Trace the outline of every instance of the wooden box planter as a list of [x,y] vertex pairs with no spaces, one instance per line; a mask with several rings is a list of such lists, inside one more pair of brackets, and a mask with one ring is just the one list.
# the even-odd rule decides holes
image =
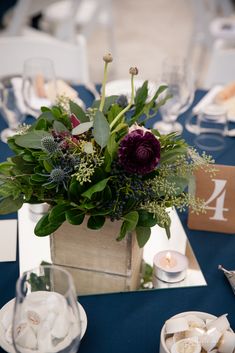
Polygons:
[[116,240],[121,224],[120,222],[113,222],[106,220],[104,227],[99,230],[89,230],[86,225],[87,221],[86,218],[81,226],[74,226],[66,222],[55,232],[51,236],[51,249],[52,263],[65,267],[73,276],[78,294],[85,294],[135,290],[139,287],[143,250],[139,249],[135,234],[129,234],[121,241],[117,242]]

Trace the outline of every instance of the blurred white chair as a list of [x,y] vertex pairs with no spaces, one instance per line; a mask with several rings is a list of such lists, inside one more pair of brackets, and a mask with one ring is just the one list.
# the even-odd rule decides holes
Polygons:
[[[76,33],[83,34],[87,39],[100,23],[106,28],[108,39],[108,49],[115,53],[114,21],[112,7],[112,0],[29,0],[18,0],[18,1],[14,8],[6,29],[2,34],[10,36],[23,35],[37,35],[46,36],[47,31],[58,39],[72,42],[76,42]],[[28,25],[31,17],[40,14],[41,12],[43,16],[40,26],[44,32],[32,29]]]
[[53,61],[56,75],[56,77],[74,83],[88,83],[89,79],[87,55],[86,46],[86,42],[83,36],[79,36],[76,44],[63,42],[53,38],[41,38],[17,36],[19,37],[0,37],[0,50],[1,54],[0,59],[0,77],[15,74],[22,74],[23,64],[26,59],[34,57],[47,57]]
[[235,46],[227,45],[225,41],[218,40],[214,44],[212,51],[211,56],[209,60],[207,72],[205,73],[205,77],[203,81],[203,87],[208,89],[217,84],[225,84],[235,80]]
[[[60,0],[42,0],[38,1],[34,0],[18,0],[15,6],[11,11],[12,13],[9,20],[6,28],[3,33],[3,35],[11,36],[24,35],[35,35],[42,36],[45,34],[41,31],[35,30],[29,27],[29,22],[31,17],[39,15],[46,8],[50,5]],[[68,22],[66,16],[63,23],[61,23],[61,31],[65,32],[66,39],[70,39],[73,38],[73,42],[75,39],[75,31],[74,33],[75,26],[72,20]],[[80,0],[71,0],[69,3],[68,15],[72,18],[76,12],[79,5]]]
[[[94,32],[98,25],[101,25],[106,28],[108,39],[108,48],[114,55],[115,49],[114,22],[112,3],[112,0],[65,0],[61,1],[58,1],[46,7],[43,11],[42,27],[47,29],[53,33],[58,38],[63,39],[69,39],[68,34],[73,32],[67,28],[70,22],[75,26],[76,30],[87,38]],[[74,2],[76,2],[77,10],[75,9]]]

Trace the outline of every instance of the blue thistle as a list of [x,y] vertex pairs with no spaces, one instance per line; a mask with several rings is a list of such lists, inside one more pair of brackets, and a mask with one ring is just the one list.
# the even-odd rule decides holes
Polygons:
[[52,154],[58,151],[59,149],[58,143],[53,140],[55,139],[51,136],[46,136],[41,139],[41,144],[43,149],[50,154]]
[[45,186],[53,184],[56,186],[56,190],[58,193],[59,186],[62,184],[66,191],[67,189],[67,182],[69,178],[69,171],[66,171],[66,170],[59,167],[55,167],[50,173],[48,176],[50,181],[42,185]]
[[126,96],[122,94],[123,95],[121,95],[117,98],[116,102],[121,108],[125,108],[128,104],[128,100]]
[[54,168],[51,172],[50,174],[50,178],[52,182],[57,183],[62,183],[64,180],[66,176],[66,175],[65,171],[60,168]]

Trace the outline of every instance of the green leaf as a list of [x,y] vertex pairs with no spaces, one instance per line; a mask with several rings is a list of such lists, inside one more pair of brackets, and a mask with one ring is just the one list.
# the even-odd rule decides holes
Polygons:
[[24,202],[24,201],[23,197],[18,197],[20,198],[15,199],[11,196],[6,198],[0,199],[0,214],[7,214],[15,212],[19,210],[22,206]]
[[170,239],[171,235],[170,228],[170,224],[169,226],[165,226],[165,228],[166,234],[168,239]]
[[[44,108],[42,114],[41,113],[37,120],[34,124],[35,124],[35,128],[37,126],[38,122],[42,119],[44,119],[49,122],[52,123],[54,119],[54,117],[50,109],[46,110],[45,112]],[[42,108],[41,109],[42,111]]]
[[45,159],[44,161],[43,159],[43,165],[45,169],[49,174],[53,168],[53,165],[51,161]]
[[65,125],[59,121],[55,120],[53,124],[53,129],[57,132],[67,132],[69,131]]
[[94,193],[102,191],[106,187],[107,183],[108,182],[110,178],[105,178],[107,179],[104,179],[100,181],[94,185],[84,192],[83,191],[82,196],[87,197],[85,198],[91,199],[91,198]]
[[78,225],[82,224],[85,216],[85,213],[80,211],[80,210],[76,208],[68,210],[65,214],[66,218],[66,219],[69,223],[74,225]]
[[27,162],[34,162],[34,159],[32,155],[30,154],[24,154],[23,156],[23,160]]
[[146,244],[150,237],[151,233],[151,229],[149,227],[145,227],[139,226],[137,228],[136,226],[136,231],[137,241],[140,248],[144,247],[145,243]]
[[152,213],[150,213],[144,210],[139,210],[141,211],[138,211],[139,216],[138,223],[138,227],[153,227],[157,222],[154,214]]
[[22,147],[36,149],[42,149],[41,142],[42,138],[47,136],[51,136],[48,132],[40,130],[36,130],[34,131],[26,133],[28,134],[22,135],[17,135],[15,138],[15,143],[20,146]]
[[48,177],[47,176],[43,176],[38,174],[33,174],[30,178],[30,180],[32,180],[40,183],[43,182],[47,181]]
[[145,81],[142,86],[137,91],[135,97],[135,103],[136,107],[135,114],[137,114],[142,110],[147,98],[148,98],[148,81]]
[[97,111],[94,118],[94,126],[93,124],[94,130],[93,132],[95,140],[100,147],[103,148],[107,145],[109,139],[110,133],[110,127],[108,122],[103,113],[99,111]]
[[132,231],[135,229],[138,222],[138,218],[139,216],[137,211],[132,211],[130,212],[121,218],[124,220],[121,227],[119,235],[117,239],[119,241],[123,239],[127,233]]
[[47,121],[43,118],[39,118],[41,119],[37,120],[36,124],[34,125],[34,129],[37,130],[47,130]]
[[65,204],[59,204],[55,206],[50,210],[49,214],[49,218],[48,218],[50,223],[62,223],[64,222],[66,218],[65,214],[68,209],[71,206],[67,203],[63,203]]
[[102,228],[103,224],[104,226],[105,221],[105,217],[103,216],[90,216],[87,223],[87,227],[90,229],[98,230],[98,229]]
[[45,236],[46,236],[51,234],[61,226],[62,222],[56,223],[54,224],[49,222],[49,214],[46,214],[39,220],[34,229],[35,236],[36,235],[40,237]]
[[70,100],[69,103],[70,108],[70,112],[76,116],[79,120],[81,123],[88,122],[89,122],[89,118],[88,118],[83,110],[79,105],[74,102]]
[[118,147],[118,142],[117,144],[115,137],[116,139],[116,135],[114,134],[113,134],[109,137],[108,141],[107,148],[109,154],[111,158],[112,159],[113,159],[117,151]]
[[10,175],[10,173],[9,172],[12,167],[12,163],[10,162],[9,162],[5,161],[7,162],[2,162],[0,165],[0,174],[6,175]]
[[82,123],[74,128],[72,131],[72,134],[75,135],[79,135],[87,131],[93,126],[93,122],[89,122],[91,121]]
[[[112,95],[112,96],[107,97],[106,96],[104,105],[103,109],[103,113],[106,114],[110,108],[115,102],[116,104],[117,98],[120,96],[116,95]],[[100,105],[100,100],[96,100],[96,102],[95,100],[92,106],[92,108],[96,108],[98,109]]]

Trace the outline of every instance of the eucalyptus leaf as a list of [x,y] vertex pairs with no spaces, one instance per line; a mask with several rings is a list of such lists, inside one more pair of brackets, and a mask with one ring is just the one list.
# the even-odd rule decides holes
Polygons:
[[117,151],[118,147],[118,143],[116,141],[116,136],[117,135],[113,134],[109,137],[107,147],[108,152],[111,157],[111,159],[113,159]]
[[102,112],[98,111],[97,111],[94,118],[94,128],[93,132],[95,140],[100,147],[103,148],[107,145],[109,139],[110,133],[110,126],[106,118]]
[[81,123],[89,122],[89,118],[88,118],[83,110],[79,105],[74,102],[70,100],[69,102],[70,110],[71,113],[74,114]]
[[88,131],[93,125],[93,122],[88,121],[88,122],[81,123],[81,124],[77,126],[72,130],[72,134],[75,135],[79,135],[83,133]]
[[57,132],[67,132],[69,131],[65,125],[59,121],[55,120],[53,124],[53,129]]
[[21,135],[17,135],[15,138],[15,143],[20,146],[23,147],[33,149],[42,149],[41,142],[42,138],[47,136],[47,137],[51,136],[51,134],[45,131],[39,130],[35,130],[33,131],[26,133],[28,134]]
[[54,117],[50,109],[46,109],[48,110],[43,110],[42,114],[40,114],[36,122],[35,121],[35,126],[37,126],[38,120],[39,122],[42,118],[51,123],[53,122],[55,118]]
[[[104,114],[106,114],[112,105],[115,104],[119,96],[117,95],[111,95],[113,96],[106,97],[105,100],[103,110]],[[98,109],[100,105],[100,100],[96,100],[95,102],[94,100],[94,104],[93,102],[92,108],[96,108]]]

